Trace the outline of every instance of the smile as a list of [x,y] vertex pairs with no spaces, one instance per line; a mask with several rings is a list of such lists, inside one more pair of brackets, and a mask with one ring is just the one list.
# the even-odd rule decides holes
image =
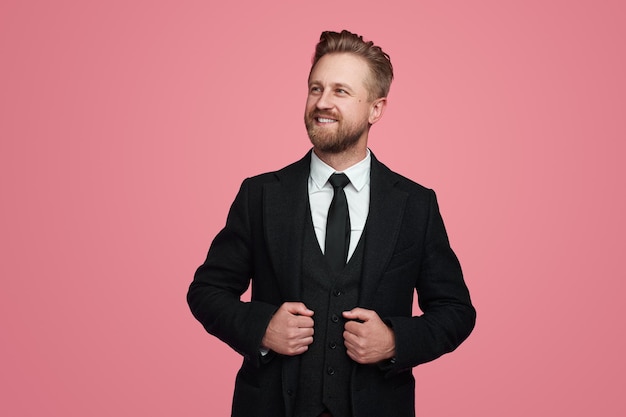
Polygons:
[[336,120],[327,118],[319,117],[315,119],[318,121],[316,122],[323,123],[332,123],[336,122]]

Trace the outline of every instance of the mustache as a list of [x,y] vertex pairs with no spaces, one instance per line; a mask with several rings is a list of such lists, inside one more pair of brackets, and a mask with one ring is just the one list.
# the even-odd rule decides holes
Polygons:
[[340,119],[339,115],[335,114],[331,112],[327,112],[314,110],[314,111],[309,112],[308,115],[309,119],[322,118],[327,118],[331,119],[338,120]]

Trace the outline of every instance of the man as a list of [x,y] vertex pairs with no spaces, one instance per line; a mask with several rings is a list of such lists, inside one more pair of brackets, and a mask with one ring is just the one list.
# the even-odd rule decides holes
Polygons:
[[[369,128],[383,116],[393,73],[389,57],[378,47],[349,32],[323,32],[317,46],[308,81],[308,93],[304,120],[313,148],[303,159],[280,170],[245,179],[231,208],[225,228],[215,237],[204,264],[198,269],[188,292],[188,302],[194,315],[206,329],[244,356],[243,364],[237,376],[232,411],[234,417],[266,416],[271,417],[395,417],[414,416],[414,380],[411,368],[455,349],[472,331],[476,316],[456,257],[451,249],[433,192],[393,172],[377,160],[367,147]],[[412,303],[415,290],[423,315],[412,317]],[[251,302],[239,300],[252,281]]]

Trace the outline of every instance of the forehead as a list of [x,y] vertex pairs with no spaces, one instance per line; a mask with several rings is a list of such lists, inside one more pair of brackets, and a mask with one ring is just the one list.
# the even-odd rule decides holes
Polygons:
[[331,53],[323,56],[312,69],[309,78],[309,83],[336,84],[346,84],[356,88],[361,87],[365,88],[367,80],[370,74],[369,66],[363,58],[350,53]]

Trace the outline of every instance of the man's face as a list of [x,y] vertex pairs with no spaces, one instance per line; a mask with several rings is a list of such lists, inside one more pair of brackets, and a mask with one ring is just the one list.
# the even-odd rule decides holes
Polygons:
[[323,56],[314,67],[309,77],[308,94],[305,111],[305,123],[309,137],[315,148],[325,153],[340,153],[362,141],[366,143],[369,127],[372,122],[372,107],[376,101],[370,101],[366,81],[370,75],[369,67],[364,59],[349,53],[336,53]]

